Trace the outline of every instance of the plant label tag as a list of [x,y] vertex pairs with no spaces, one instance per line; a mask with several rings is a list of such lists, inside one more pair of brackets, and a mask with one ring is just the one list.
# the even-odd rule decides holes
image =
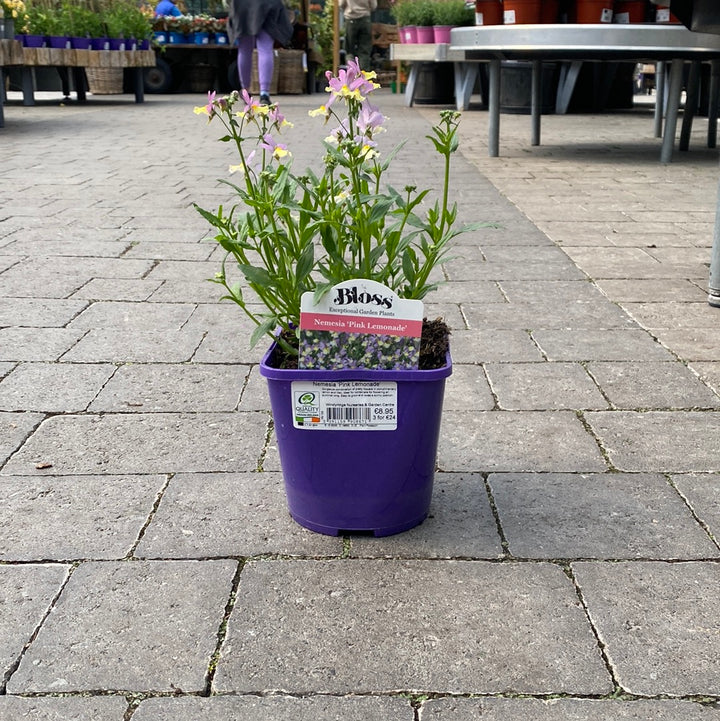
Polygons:
[[293,426],[298,429],[364,430],[368,431],[397,430],[397,384],[393,381],[374,382],[370,381],[291,381],[291,390],[293,409]]
[[396,293],[384,285],[373,280],[357,279],[342,282],[334,286],[316,303],[313,292],[303,294],[301,301],[299,356],[298,366],[302,369],[323,369],[334,370],[359,368],[374,369],[418,369],[423,317],[423,302],[399,298]]

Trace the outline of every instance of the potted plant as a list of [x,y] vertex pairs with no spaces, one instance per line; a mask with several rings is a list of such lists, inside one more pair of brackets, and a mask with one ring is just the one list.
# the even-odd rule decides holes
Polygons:
[[391,8],[391,12],[397,23],[400,42],[403,43],[413,44],[417,42],[417,13],[415,12],[416,4],[411,0],[398,0]]
[[433,26],[435,22],[435,7],[436,3],[432,0],[411,0],[415,5],[415,12],[417,31],[417,43],[434,43],[434,37]]
[[450,32],[452,27],[460,27],[474,24],[474,9],[466,7],[465,0],[440,0],[433,5],[434,15],[434,22],[433,26],[434,36],[434,42],[439,43],[450,43]]
[[91,45],[92,38],[99,38],[104,36],[104,29],[101,16],[91,8],[83,4],[69,3],[64,4],[63,10],[69,19],[69,26],[72,46],[76,49],[88,49]]
[[[331,334],[327,348],[312,332],[304,333],[301,305],[331,302],[340,287],[349,302],[379,302],[380,296],[345,289],[384,287],[391,299],[416,304],[438,285],[433,272],[443,260],[455,235],[483,224],[457,227],[456,206],[449,203],[450,156],[457,148],[458,112],[444,111],[429,137],[444,163],[440,198],[423,210],[429,191],[406,187],[402,192],[383,185],[383,176],[401,145],[382,161],[374,139],[385,119],[367,98],[375,90],[374,73],[363,73],[353,60],[336,77],[327,72],[329,100],[310,115],[340,123],[325,143],[322,172],[292,173],[289,148],[275,138],[287,123],[277,106],[262,107],[244,91],[221,98],[210,92],[207,105],[194,110],[224,124],[223,141],[234,145],[239,157],[237,184],[226,181],[241,202],[213,212],[194,206],[214,228],[215,238],[227,254],[214,280],[255,324],[251,345],[268,335],[272,343],[259,368],[267,380],[290,513],[303,526],[334,536],[344,531],[369,531],[382,536],[418,525],[427,515],[431,494],[445,378],[452,372],[445,324],[424,322],[419,367],[408,369],[384,336],[374,335],[358,355],[343,354],[342,333]],[[329,357],[337,369],[317,368],[317,359]],[[359,414],[356,395],[362,398]]]

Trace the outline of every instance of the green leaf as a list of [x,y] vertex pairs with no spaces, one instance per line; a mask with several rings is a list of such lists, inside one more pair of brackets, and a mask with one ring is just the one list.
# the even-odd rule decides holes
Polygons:
[[268,271],[263,268],[247,265],[240,265],[239,268],[248,281],[257,285],[266,287],[274,285],[272,278]]
[[261,338],[268,334],[271,334],[278,326],[279,322],[276,316],[269,317],[255,328],[251,336],[250,343],[250,348],[254,348]]

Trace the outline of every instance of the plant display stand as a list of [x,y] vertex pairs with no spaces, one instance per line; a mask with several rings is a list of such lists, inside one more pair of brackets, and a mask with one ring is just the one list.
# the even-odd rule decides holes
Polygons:
[[[150,50],[105,50],[23,47],[20,42],[13,40],[2,40],[0,46],[0,69],[4,66],[22,66],[22,78],[23,106],[34,106],[34,91],[32,69],[36,67],[50,67],[67,68],[71,70],[78,102],[86,102],[85,79],[85,69],[108,69],[123,70],[127,68],[134,68],[134,91],[136,103],[144,102],[143,68],[155,66],[155,53]],[[0,128],[3,122],[0,115]]]

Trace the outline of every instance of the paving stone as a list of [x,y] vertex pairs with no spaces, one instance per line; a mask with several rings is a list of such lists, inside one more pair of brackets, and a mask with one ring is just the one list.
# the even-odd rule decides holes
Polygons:
[[124,256],[131,258],[149,258],[163,260],[171,259],[175,261],[206,261],[214,249],[210,243],[142,240],[134,243]]
[[85,308],[87,303],[81,300],[67,300],[39,298],[0,298],[0,326],[46,327],[63,327],[75,316]]
[[458,698],[432,699],[422,704],[420,715],[421,721],[528,721],[612,721],[680,721],[716,721],[720,716],[720,710],[690,701],[666,700],[637,700],[627,701],[612,699],[605,700],[585,699],[510,699],[490,698],[478,699]]
[[[65,580],[69,569],[69,566],[45,564],[28,564],[26,565],[0,565],[0,668],[5,678],[17,661],[24,647],[31,639],[33,632],[38,628]],[[6,698],[0,695],[0,700]]]
[[667,301],[680,300],[701,301],[707,299],[707,291],[700,288],[685,278],[655,280],[651,279],[613,280],[605,280],[597,281],[598,287],[613,301],[622,303]]
[[123,721],[128,704],[123,697],[34,697],[0,696],[0,721],[16,721],[21,718],[30,721],[85,721],[92,719],[107,721]]
[[215,680],[218,692],[263,692],[281,689],[298,695],[321,692],[328,694],[389,692],[401,689],[447,693],[607,693],[611,688],[610,680],[570,581],[559,567],[548,564],[501,564],[484,562],[384,561],[335,560],[331,561],[263,561],[245,565]]
[[477,410],[491,410],[495,405],[495,401],[484,372],[481,366],[473,365],[463,365],[455,364],[451,375],[446,381],[444,406],[447,408],[466,411]]
[[702,559],[720,556],[718,549],[693,517],[679,496],[663,476],[638,474],[529,474],[490,474],[489,481],[503,531],[513,555],[521,558],[680,559]]
[[87,330],[92,329],[128,329],[142,331],[180,330],[192,313],[195,307],[193,304],[146,304],[134,302],[97,301],[91,305],[70,323],[69,327]]
[[490,506],[482,476],[478,474],[458,474],[438,473],[435,477],[432,500],[428,517],[422,524],[406,532],[382,539],[360,536],[351,536],[350,557],[379,558],[467,558],[486,559],[499,558],[503,552],[497,525]]
[[[151,364],[147,365],[126,365],[119,368],[113,377],[105,386],[89,408],[93,411],[131,411],[140,409],[144,412],[194,412],[231,411],[237,407],[250,366],[230,366],[187,364]],[[0,399],[2,396],[2,384],[0,384]]]
[[544,357],[526,330],[486,330],[472,329],[470,330],[453,330],[451,337],[451,351],[454,363],[515,362],[541,361]]
[[720,395],[720,362],[714,361],[716,362],[693,362],[688,366],[698,374],[701,379],[716,393]]
[[0,362],[0,379],[6,377],[13,369],[17,367],[17,363],[13,362]]
[[199,363],[217,363],[228,364],[259,363],[270,345],[260,341],[253,349],[249,349],[248,334],[238,327],[230,334],[223,328],[213,328],[205,333],[202,341],[192,357],[193,361]]
[[613,465],[620,471],[702,472],[717,471],[720,467],[720,459],[716,450],[720,447],[720,414],[713,411],[652,411],[646,412],[622,411],[592,412],[585,413],[585,418],[607,451]]
[[705,328],[688,328],[686,329],[654,329],[653,333],[661,343],[671,349],[682,359],[688,361],[716,361],[720,356],[720,335]]
[[204,338],[200,331],[174,330],[144,331],[140,330],[115,328],[111,330],[103,330],[77,331],[84,337],[70,351],[64,354],[63,361],[69,362],[150,363],[156,362],[177,363],[189,361]]
[[661,328],[674,330],[683,329],[712,329],[717,328],[718,317],[717,310],[708,304],[706,298],[704,302],[660,302],[638,303],[624,303],[623,308],[643,327],[653,329]]
[[575,248],[565,245],[565,250],[575,262],[581,268],[593,279],[620,279],[635,278],[652,279],[671,278],[675,276],[676,271],[673,267],[659,262],[641,248]]
[[166,482],[163,476],[76,476],[16,477],[0,476],[0,491],[6,501],[0,509],[0,524],[4,530],[0,542],[0,560],[5,561],[67,560],[75,559],[117,559],[125,557],[130,551],[152,511],[156,497]]
[[528,330],[557,328],[562,329],[566,328],[594,330],[598,328],[627,328],[634,324],[629,316],[617,307],[609,303],[585,302],[565,303],[549,298],[543,303],[532,303],[526,302],[502,304],[476,304],[471,302],[463,304],[463,310],[470,328],[524,329]]
[[[32,234],[25,238],[16,240],[10,249],[11,251],[34,257],[47,255],[77,257],[119,257],[127,251],[129,244],[122,238],[111,240],[103,240],[87,237],[58,238],[56,243],[49,243],[47,237],[34,238]],[[110,236],[118,235],[118,230],[111,230]]]
[[[143,279],[92,279],[75,292],[71,297],[100,301],[145,301],[162,285],[162,281],[151,281]],[[192,300],[184,296],[176,300],[188,301]]]
[[62,413],[84,411],[116,369],[113,364],[28,363],[20,363],[0,384],[0,410],[23,410],[42,411],[48,413]]
[[26,328],[11,327],[0,329],[0,360],[9,361],[55,361],[69,349],[73,347],[84,334],[85,331],[65,328]]
[[162,260],[155,265],[147,277],[153,280],[161,279],[190,280],[198,281],[211,279],[215,277],[215,273],[220,270],[219,264],[213,261],[169,260]]
[[684,364],[677,362],[607,362],[589,363],[586,367],[615,408],[630,409],[661,408],[665,409],[716,408],[720,407],[720,396],[714,393]]
[[497,282],[491,281],[471,281],[465,282],[459,281],[452,283],[443,283],[439,287],[432,295],[432,299],[444,303],[452,302],[457,303],[467,302],[470,298],[477,303],[508,303]]
[[606,409],[609,405],[583,367],[576,363],[554,362],[544,363],[498,363],[485,365],[492,390],[496,397],[500,408],[506,410]]
[[18,447],[22,444],[25,439],[42,420],[42,414],[23,412],[12,413],[8,412],[0,412],[0,465],[5,462]]
[[133,716],[133,721],[276,721],[283,718],[298,721],[366,721],[370,720],[395,721],[413,721],[414,712],[407,698],[391,697],[360,697],[356,696],[338,697],[323,696],[300,698],[285,696],[258,697],[254,696],[236,697],[217,696],[209,698],[156,698],[143,701]]
[[585,279],[574,280],[537,280],[530,284],[522,282],[507,280],[501,281],[499,284],[504,294],[512,304],[522,302],[544,304],[550,301],[556,302],[561,301],[572,304],[594,303],[607,305],[608,301],[595,284]]
[[534,330],[532,336],[550,361],[621,361],[638,360],[643,361],[654,360],[663,361],[676,360],[673,356],[646,332],[639,329],[615,329],[600,330],[590,328],[582,330],[552,329],[542,329]]
[[190,693],[203,690],[210,657],[215,648],[218,630],[231,589],[231,583],[238,564],[234,561],[109,562],[90,562],[80,565],[72,575],[61,597],[8,683],[8,693],[122,690],[172,692],[178,689]]
[[190,280],[176,280],[169,279],[161,281],[154,281],[157,288],[149,299],[150,302],[190,302],[217,305],[222,294],[222,288],[216,284],[203,280],[198,281]]
[[293,521],[288,513],[282,475],[278,473],[256,473],[195,474],[179,474],[173,478],[151,523],[145,532],[136,552],[139,557],[156,558],[200,558],[226,556],[251,556],[263,554],[278,554],[294,556],[340,556],[343,551],[342,539],[322,535],[306,530]]
[[678,490],[686,500],[697,517],[707,526],[717,542],[720,537],[720,475],[693,475],[673,476],[672,480]]
[[267,385],[267,381],[260,375],[259,366],[255,365],[251,367],[241,394],[239,410],[244,411],[270,411],[270,403]]
[[483,411],[474,413],[446,411],[443,415],[438,453],[438,467],[444,471],[480,471],[590,472],[606,470],[606,464],[594,440],[585,430],[576,415],[570,411],[550,411],[541,413],[529,411]]
[[666,694],[671,696],[716,695],[720,692],[720,667],[716,661],[720,652],[720,619],[717,613],[715,592],[720,582],[720,566],[714,563],[692,562],[670,563],[658,562],[582,563],[572,564],[592,622],[597,630],[621,687],[631,693],[642,695]]
[[264,445],[268,417],[263,414],[237,413],[183,414],[137,414],[80,415],[54,416],[46,420],[5,466],[2,473],[13,475],[35,475],[37,463],[52,463],[52,474],[130,474],[227,471],[231,472],[255,470]]

